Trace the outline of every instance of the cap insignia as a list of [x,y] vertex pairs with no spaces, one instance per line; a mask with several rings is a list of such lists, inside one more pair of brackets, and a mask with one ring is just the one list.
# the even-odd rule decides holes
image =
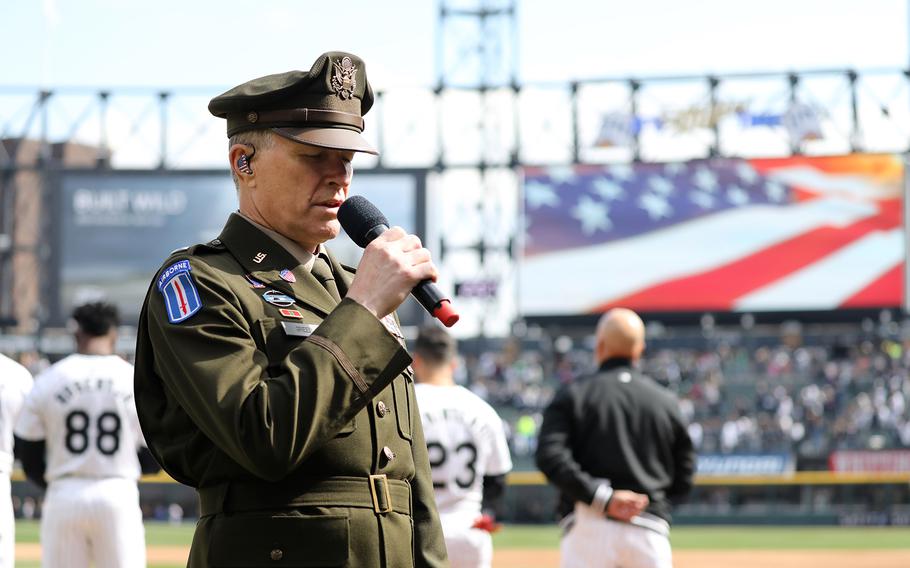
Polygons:
[[344,57],[340,63],[333,61],[334,68],[334,72],[331,83],[332,88],[337,96],[345,100],[353,98],[356,87],[356,69],[350,57]]
[[257,122],[259,117],[257,112],[253,111],[254,112],[249,112],[247,115],[247,119],[249,123],[255,123]]

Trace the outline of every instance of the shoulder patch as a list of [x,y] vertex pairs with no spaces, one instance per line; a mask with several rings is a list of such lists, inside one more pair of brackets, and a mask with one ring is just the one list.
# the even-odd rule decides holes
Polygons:
[[157,287],[164,297],[168,318],[171,323],[179,323],[187,319],[200,310],[202,306],[202,302],[190,273],[191,268],[188,260],[181,260],[162,270],[158,278]]

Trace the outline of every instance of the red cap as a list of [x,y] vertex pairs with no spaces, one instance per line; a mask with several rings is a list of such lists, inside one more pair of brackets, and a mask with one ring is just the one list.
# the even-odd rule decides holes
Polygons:
[[448,299],[442,299],[439,303],[432,315],[441,321],[446,327],[450,327],[458,321],[460,317],[455,311]]

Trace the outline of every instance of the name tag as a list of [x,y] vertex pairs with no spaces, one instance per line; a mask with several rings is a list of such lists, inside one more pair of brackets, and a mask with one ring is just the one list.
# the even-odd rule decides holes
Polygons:
[[293,336],[306,337],[312,334],[312,333],[318,326],[314,324],[307,324],[295,322],[290,322],[282,321],[281,324],[286,335]]

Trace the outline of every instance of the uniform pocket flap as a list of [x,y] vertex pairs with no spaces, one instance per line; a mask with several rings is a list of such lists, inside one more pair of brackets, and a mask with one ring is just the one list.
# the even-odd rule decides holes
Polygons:
[[291,567],[318,567],[341,566],[347,562],[349,546],[349,521],[346,515],[306,516],[284,516],[240,515],[215,518],[209,554],[213,568],[251,568],[280,566]]
[[410,389],[410,384],[406,381],[396,378],[392,384],[395,403],[395,410],[400,436],[408,441],[412,441],[411,420]]

